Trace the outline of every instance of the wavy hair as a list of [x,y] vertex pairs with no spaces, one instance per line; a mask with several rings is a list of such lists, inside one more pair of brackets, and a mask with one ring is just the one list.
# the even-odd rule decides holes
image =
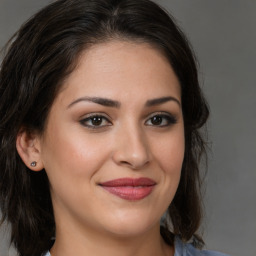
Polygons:
[[[167,243],[173,244],[174,235],[179,235],[185,242],[195,235],[201,222],[201,204],[199,162],[200,158],[205,152],[205,141],[199,130],[205,123],[209,113],[206,102],[199,87],[197,65],[193,52],[185,36],[175,23],[173,18],[159,6],[150,0],[58,0],[42,9],[25,23],[13,37],[6,48],[6,52],[1,65],[0,76],[0,203],[3,219],[9,222],[11,226],[11,239],[21,256],[38,256],[49,249],[52,243],[51,239],[55,234],[55,224],[48,179],[44,169],[40,172],[32,172],[23,163],[16,150],[16,137],[21,128],[31,131],[37,131],[43,133],[47,117],[52,104],[62,85],[63,80],[75,69],[80,54],[94,44],[110,41],[114,39],[149,43],[163,53],[169,61],[180,82],[182,95],[182,106],[185,130],[185,154],[182,169],[180,183],[175,196],[166,213],[166,219],[172,221],[170,226],[165,220],[160,232]],[[197,241],[202,242],[201,238],[197,236]]]

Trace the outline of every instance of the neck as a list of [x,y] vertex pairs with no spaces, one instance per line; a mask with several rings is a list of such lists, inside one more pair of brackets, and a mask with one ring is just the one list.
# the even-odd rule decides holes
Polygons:
[[105,232],[97,232],[90,230],[82,231],[82,229],[61,227],[56,229],[56,240],[54,245],[51,250],[51,256],[69,256],[74,255],[79,256],[90,255],[99,256],[103,255],[120,256],[153,256],[157,255],[162,256],[174,256],[174,249],[164,242],[160,234],[160,229],[159,225],[155,225],[153,228],[144,233],[131,236],[122,236]]

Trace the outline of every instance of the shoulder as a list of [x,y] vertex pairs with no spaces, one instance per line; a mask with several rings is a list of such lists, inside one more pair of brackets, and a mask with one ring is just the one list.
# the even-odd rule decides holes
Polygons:
[[205,250],[201,250],[197,249],[190,243],[184,243],[177,237],[175,237],[175,252],[174,256],[229,256],[226,254],[214,251]]
[[51,256],[50,252],[49,251],[44,254],[41,256]]

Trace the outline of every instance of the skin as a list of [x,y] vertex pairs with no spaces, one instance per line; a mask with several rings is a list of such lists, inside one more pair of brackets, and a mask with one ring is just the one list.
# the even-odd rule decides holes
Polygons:
[[[119,41],[111,41],[107,43],[95,45],[81,55],[77,67],[65,81],[52,106],[43,135],[33,137],[33,153],[28,153],[27,162],[37,159],[38,164],[36,168],[44,167],[50,180],[52,198],[56,223],[56,241],[51,251],[52,256],[85,255],[122,255],[126,256],[137,255],[174,255],[174,249],[165,243],[160,234],[160,219],[171,202],[175,194],[179,182],[184,153],[184,128],[181,104],[181,94],[179,81],[167,60],[159,51],[145,43],[138,43]],[[126,177],[135,178],[146,177],[156,181],[153,192],[143,199],[134,201],[123,199],[106,191],[99,184],[106,181]],[[117,101],[116,106],[104,106],[94,102],[88,101],[88,97],[99,97]],[[170,97],[167,101],[148,106],[147,102],[153,99]],[[95,114],[102,116],[95,125],[90,117]],[[153,116],[159,121],[154,122]]]

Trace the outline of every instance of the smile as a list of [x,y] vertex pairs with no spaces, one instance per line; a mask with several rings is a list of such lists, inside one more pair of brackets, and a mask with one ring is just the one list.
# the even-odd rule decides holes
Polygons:
[[136,179],[130,178],[120,178],[122,179],[117,179],[108,181],[100,184],[100,186],[112,194],[117,196],[123,199],[133,201],[140,200],[150,195],[153,189],[156,184],[156,182],[151,179],[147,178],[140,178]]

